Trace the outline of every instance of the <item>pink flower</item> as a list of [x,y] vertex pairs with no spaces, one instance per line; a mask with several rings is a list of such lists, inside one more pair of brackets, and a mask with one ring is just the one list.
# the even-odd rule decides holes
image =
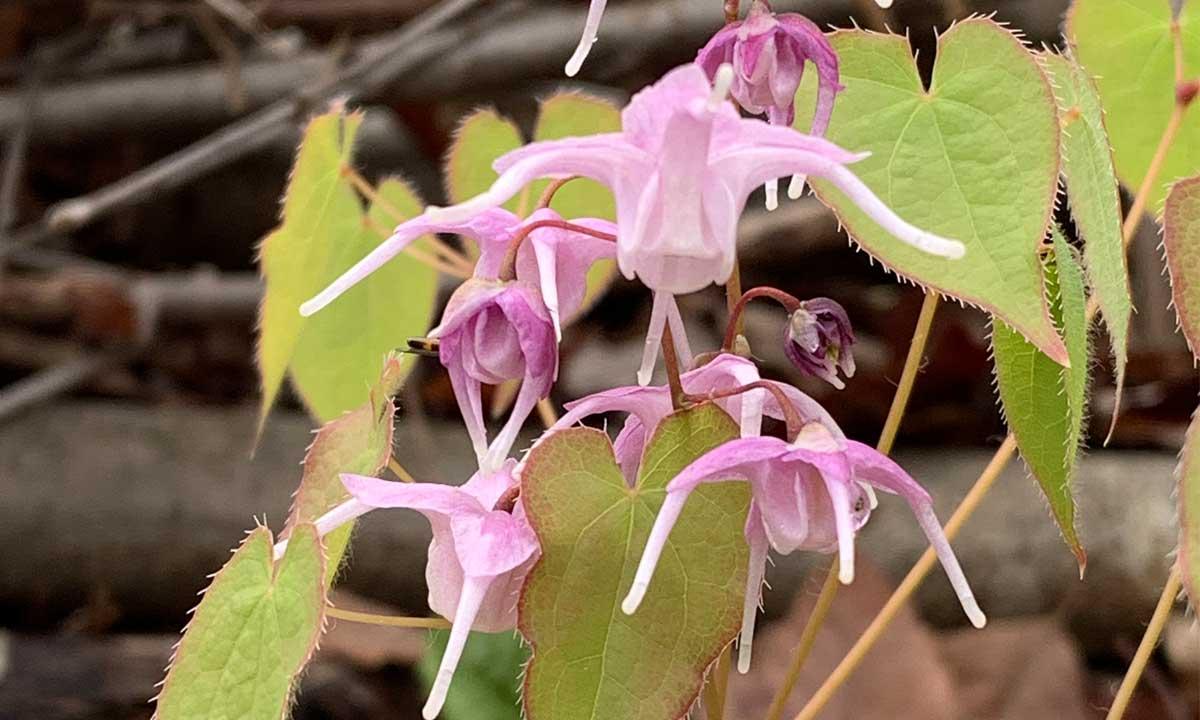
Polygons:
[[[499,472],[489,475],[479,471],[462,487],[420,483],[401,483],[354,475],[342,475],[343,483],[353,498],[318,519],[315,525],[322,536],[353,519],[377,508],[406,508],[419,511],[429,520],[433,533],[426,570],[430,609],[453,623],[450,638],[422,716],[430,720],[439,714],[470,631],[497,632],[516,627],[518,593],[528,572],[540,554],[540,547],[517,496],[516,461],[508,460]],[[283,540],[275,548],[276,557],[282,557],[287,541]]]
[[[545,435],[573,426],[589,416],[612,412],[626,413],[627,417],[614,442],[614,450],[618,463],[630,485],[634,484],[646,442],[662,420],[673,411],[669,387],[663,386],[644,387],[632,386],[616,388],[591,395],[566,404],[567,411]],[[750,360],[725,352],[706,364],[681,376],[684,392],[701,395],[735,389],[760,380],[758,369]],[[742,438],[760,435],[763,416],[783,420],[785,416],[774,394],[761,389],[754,389],[741,394],[719,399],[715,402],[738,422]],[[785,384],[773,382],[784,394],[803,420],[824,424],[835,437],[844,437],[836,422],[819,403],[795,388]]]
[[794,366],[802,372],[822,379],[839,389],[844,388],[844,384],[837,374],[840,370],[847,378],[853,377],[856,368],[852,352],[855,338],[848,316],[840,304],[828,298],[815,298],[800,302],[799,308],[789,315],[784,347],[785,353]]
[[872,508],[867,486],[904,497],[936,552],[971,623],[981,628],[986,621],[933,511],[929,495],[897,464],[868,446],[834,436],[822,423],[807,424],[792,443],[769,437],[740,438],[723,445],[700,457],[671,481],[631,587],[621,607],[628,614],[635,612],[649,587],[658,559],[690,493],[701,483],[742,480],[750,483],[753,495],[745,531],[750,550],[749,570],[739,654],[739,672],[749,669],[753,631],[769,546],[786,555],[796,550],[839,553],[841,582],[848,583],[854,579],[854,535],[866,523]]
[[[840,90],[838,57],[823,33],[813,22],[798,14],[775,15],[766,0],[754,0],[746,20],[731,23],[717,33],[699,53],[696,61],[713,80],[723,64],[731,64],[734,74],[731,94],[741,107],[753,115],[765,114],[772,125],[792,126],[795,113],[795,97],[801,82],[806,61],[813,62],[819,77],[817,101],[810,134],[819,137],[823,136],[829,124],[836,95]],[[767,208],[774,209],[777,205],[777,181],[771,178],[767,185]],[[800,196],[804,183],[804,175],[795,175],[788,195],[794,199]]]
[[606,0],[591,0],[588,14],[585,22],[585,26],[578,45],[574,53],[566,65],[564,73],[571,78],[576,75],[590,52],[592,45],[596,42],[598,29],[606,6]]
[[[524,282],[472,279],[463,283],[449,299],[441,325],[430,334],[439,339],[439,359],[447,370],[482,472],[495,472],[507,457],[525,421],[540,399],[547,396],[557,376],[558,356],[554,323],[535,287]],[[492,442],[487,443],[480,388],[484,384],[496,385],[515,378],[522,381],[508,420]]]
[[[727,281],[734,265],[737,221],[752,190],[769,179],[795,173],[825,177],[861,207],[877,223],[903,241],[927,252],[956,258],[964,254],[963,244],[917,229],[902,220],[845,167],[861,157],[820,139],[753,119],[742,118],[725,98],[732,80],[732,70],[720,72],[716,86],[711,88],[703,70],[693,63],[671,71],[656,84],[638,93],[622,113],[622,132],[530,144],[501,157],[494,166],[501,175],[488,191],[457,206],[429,209],[425,216],[435,222],[463,222],[508,200],[534,179],[578,175],[593,178],[614,190],[618,219],[617,261],[625,277],[638,277],[655,292],[680,295]],[[647,337],[655,351],[667,318],[666,305],[656,309]],[[648,382],[651,370],[644,363],[638,380]]]
[[[564,224],[560,215],[549,209],[539,210],[524,221],[504,209],[488,209],[460,223],[437,223],[422,215],[397,227],[393,235],[300,309],[305,316],[316,313],[423,235],[431,233],[457,233],[477,240],[480,252],[473,279],[464,282],[451,297],[438,327],[430,334],[439,338],[439,358],[448,371],[481,468],[493,472],[506,458],[520,430],[539,399],[547,396],[558,372],[557,340],[561,337],[562,318],[570,319],[583,304],[588,270],[595,261],[616,255],[613,243],[579,231],[553,226]],[[495,384],[521,378],[521,388],[505,426],[490,446],[487,440],[481,397],[481,384]],[[602,219],[580,219],[570,224],[602,234],[615,234],[615,225]],[[499,280],[517,238],[528,235],[516,248],[514,281]]]

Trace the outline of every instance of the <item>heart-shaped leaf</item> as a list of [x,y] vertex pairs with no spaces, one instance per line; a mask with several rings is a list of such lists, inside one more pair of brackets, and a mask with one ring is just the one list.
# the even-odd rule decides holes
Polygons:
[[[1167,0],[1075,0],[1067,17],[1066,34],[1086,72],[1096,77],[1119,177],[1132,192],[1141,186],[1175,105],[1175,71],[1174,48],[1171,37],[1172,11]],[[1148,208],[1155,211],[1162,203],[1168,183],[1176,178],[1190,176],[1200,171],[1200,116],[1191,111],[1186,118],[1149,195]],[[1190,78],[1200,74],[1200,13],[1194,3],[1183,7],[1179,20],[1183,48],[1184,76]]]
[[1114,358],[1116,381],[1116,398],[1113,416],[1114,425],[1118,414],[1125,376],[1129,327],[1132,306],[1127,263],[1122,238],[1122,212],[1109,138],[1105,126],[1104,115],[1093,79],[1071,58],[1046,52],[1043,57],[1055,87],[1063,129],[1062,136],[1062,169],[1073,219],[1080,234],[1085,241],[1084,256],[1088,279],[1106,325]]
[[[324,425],[317,433],[305,456],[303,473],[286,527],[281,536],[288,537],[294,528],[300,524],[313,522],[350,497],[339,477],[343,473],[375,475],[386,465],[392,450],[393,424],[395,410],[391,398],[399,389],[407,373],[407,362],[394,353],[388,357],[383,373],[371,391],[369,400],[358,408]],[[323,537],[325,548],[326,584],[331,585],[339,567],[354,525],[353,520]]]
[[1183,333],[1194,356],[1200,361],[1200,175],[1174,183],[1167,196],[1163,216],[1163,244],[1172,287],[1173,304]]
[[379,194],[385,204],[370,210],[371,225],[366,224],[361,203],[342,171],[351,161],[354,140],[362,115],[330,113],[314,118],[305,133],[285,198],[282,224],[264,240],[260,257],[267,288],[261,309],[258,357],[263,383],[262,419],[273,404],[285,374],[289,371],[303,400],[316,418],[325,422],[363,404],[388,352],[427,330],[436,297],[436,271],[407,256],[398,256],[312,318],[302,318],[297,308],[385,240],[382,233],[420,211],[421,203],[403,182],[391,178],[380,185]]
[[1070,357],[1070,367],[1061,367],[1001,321],[993,320],[993,352],[998,389],[1008,424],[1016,439],[1023,459],[1043,490],[1053,516],[1082,570],[1086,564],[1086,556],[1075,527],[1076,507],[1072,487],[1085,422],[1089,359],[1089,336],[1083,275],[1072,249],[1059,232],[1053,229],[1054,251],[1048,262],[1047,277],[1055,320],[1062,327]]
[[[964,242],[967,256],[956,261],[935,257],[900,243],[827,182],[813,181],[818,196],[835,211],[852,238],[888,267],[917,282],[990,311],[1015,328],[1057,362],[1067,363],[1067,352],[1048,315],[1037,251],[1052,212],[1058,174],[1058,121],[1053,94],[1037,60],[1013,34],[990,20],[977,18],[957,24],[940,37],[931,88],[926,91],[905,38],[856,30],[834,32],[829,37],[840,58],[843,91],[837,99],[828,137],[851,151],[869,151],[871,156],[853,165],[852,170],[904,219],[917,226]],[[816,74],[807,76],[797,97],[797,127],[807,129],[815,102]]]
[[[447,156],[444,175],[447,195],[451,203],[460,203],[484,192],[494,183],[498,176],[492,167],[493,162],[502,155],[521,146],[523,142],[519,128],[490,108],[483,108],[464,119],[460,124]],[[519,195],[504,206],[516,213],[519,201]]]
[[692,494],[664,552],[647,597],[635,615],[627,616],[620,610],[669,481],[701,454],[737,436],[736,424],[718,407],[706,405],[669,416],[657,429],[644,453],[637,485],[629,488],[614,458],[608,436],[593,429],[577,428],[556,432],[530,451],[522,477],[522,501],[541,543],[543,555],[526,580],[519,607],[521,633],[534,649],[524,685],[525,710],[529,720],[606,717],[627,720],[676,720],[686,714],[700,690],[705,670],[731,641],[739,628],[748,552],[743,532],[750,494],[743,483],[706,485]]
[[313,524],[297,524],[283,559],[277,563],[272,560],[273,540],[270,531],[262,526],[251,532],[206,591],[177,648],[156,706],[155,717],[159,720],[282,720],[287,709],[294,678],[312,654],[322,628],[325,607],[324,564],[320,540]]

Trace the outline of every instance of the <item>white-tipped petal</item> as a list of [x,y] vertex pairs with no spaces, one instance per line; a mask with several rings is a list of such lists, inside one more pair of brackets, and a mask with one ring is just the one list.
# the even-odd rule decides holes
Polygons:
[[941,237],[913,226],[902,219],[867,187],[859,178],[842,165],[831,165],[827,177],[881,227],[900,240],[924,252],[952,259],[962,258],[967,249],[961,242]]
[[893,3],[893,0],[876,0],[876,4],[883,9],[890,9]]
[[596,42],[600,23],[604,12],[607,0],[592,0],[586,20],[584,29],[579,43],[572,56],[566,64],[565,73],[568,77],[573,77],[578,73],[591,50],[592,45]]
[[767,537],[760,527],[754,531],[750,541],[750,551],[748,565],[748,575],[743,610],[742,626],[740,631],[738,649],[738,672],[745,675],[749,672],[752,654],[753,638],[767,558],[768,546]]
[[932,507],[927,501],[923,503],[911,503],[912,508],[922,529],[936,553],[965,613],[974,627],[981,628],[986,625],[986,617],[980,608]]
[[[375,509],[353,498],[335,507],[316,520],[314,524],[318,535],[322,537],[352,520]],[[281,559],[285,553],[289,541],[285,539],[276,543],[273,552],[275,561]]]
[[492,578],[479,578],[467,576],[464,580],[446,649],[422,713],[423,720],[434,720],[440,712],[445,702],[451,681],[477,614]]
[[668,537],[682,510],[689,493],[685,492],[669,492],[660,509],[646,544],[630,590],[622,604],[622,611],[628,615],[632,615],[640,605],[647,591],[658,561],[665,547]]
[[674,296],[670,296],[670,300],[667,309],[667,321],[671,331],[681,372],[689,371],[694,363],[694,357],[684,323],[676,302]]
[[789,198],[793,200],[799,199],[802,195],[806,185],[807,180],[807,176],[802,174],[797,174],[792,176],[787,193]]

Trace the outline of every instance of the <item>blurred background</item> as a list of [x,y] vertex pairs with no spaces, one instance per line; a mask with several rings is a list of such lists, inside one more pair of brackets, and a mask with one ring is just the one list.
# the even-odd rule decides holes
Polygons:
[[[440,160],[462,114],[489,104],[528,129],[540,98],[566,85],[619,101],[693,54],[721,24],[718,0],[614,0],[580,79],[567,84],[561,69],[578,39],[587,5],[583,0],[491,0],[413,37],[403,27],[439,4],[436,0],[0,0],[0,719],[149,718],[154,687],[198,593],[256,517],[281,527],[313,424],[293,397],[276,410],[252,459],[258,383],[254,362],[258,243],[278,220],[278,204],[304,120],[338,97],[367,110],[357,157],[364,176],[401,173],[431,202],[443,201]],[[955,545],[992,623],[983,632],[967,631],[945,579],[936,574],[823,718],[1102,718],[1159,593],[1176,541],[1171,471],[1198,390],[1191,357],[1176,330],[1152,222],[1132,246],[1131,267],[1137,309],[1123,417],[1107,450],[1096,440],[1078,475],[1082,532],[1091,562],[1082,583],[1034,484],[1015,462]],[[795,382],[824,402],[851,436],[869,442],[879,435],[923,297],[850,248],[831,213],[809,197],[767,214],[756,196],[740,228],[743,285],[773,284],[802,298],[825,295],[846,305],[859,338],[857,375],[844,392],[794,376],[775,345],[783,315],[769,305],[750,306],[747,330],[770,375]],[[992,385],[986,318],[978,311],[944,303],[898,444],[898,459],[933,492],[943,519],[956,506],[1005,434]],[[422,689],[415,667],[428,642],[427,633],[335,624],[300,687],[295,718],[416,718]],[[885,12],[871,0],[776,0],[776,10],[803,12],[819,23],[907,32],[928,75],[936,30],[973,13],[995,14],[1036,45],[1057,45],[1066,0],[902,0]],[[801,700],[833,667],[925,546],[908,512],[878,512],[860,540],[861,577],[841,595],[795,698]],[[423,614],[425,523],[419,516],[395,513],[363,522],[337,603],[382,612]],[[642,287],[621,281],[565,337],[556,404],[605,387],[637,366],[649,305]],[[396,453],[420,480],[460,482],[473,463],[446,378],[435,362],[425,362],[402,395]],[[755,676],[735,681],[732,717],[762,717],[806,616],[826,561],[793,555],[772,569]],[[1196,718],[1200,641],[1181,605],[1126,718]],[[715,348],[724,319],[724,294],[715,288],[681,299],[695,348]],[[1097,366],[1090,437],[1103,438],[1113,403],[1110,367]],[[500,694],[513,693],[516,681],[500,677]]]

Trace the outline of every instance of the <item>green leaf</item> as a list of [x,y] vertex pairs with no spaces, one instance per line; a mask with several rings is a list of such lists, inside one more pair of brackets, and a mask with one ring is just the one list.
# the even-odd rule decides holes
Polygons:
[[[452,203],[460,203],[484,192],[491,186],[498,176],[492,168],[492,163],[500,156],[524,144],[518,128],[491,108],[485,108],[477,111],[462,121],[447,156],[445,174],[447,196]],[[519,195],[504,206],[511,211],[516,212],[520,199]]]
[[[440,717],[444,720],[521,720],[519,687],[521,671],[529,656],[528,650],[512,632],[490,634],[473,632],[468,639]],[[432,643],[417,666],[418,674],[426,691],[432,686],[449,637],[449,631],[433,631]]]
[[1200,175],[1174,183],[1166,198],[1163,216],[1163,244],[1172,287],[1173,304],[1183,333],[1194,356],[1200,360]]
[[743,531],[750,494],[744,483],[705,485],[692,494],[662,556],[645,600],[636,614],[627,617],[618,606],[629,588],[668,482],[699,455],[737,436],[736,424],[716,406],[706,405],[670,416],[658,427],[645,451],[637,486],[628,487],[615,461],[608,437],[595,429],[575,428],[553,434],[530,451],[523,474],[523,504],[542,545],[542,557],[527,578],[520,605],[520,632],[534,649],[524,687],[525,710],[530,720],[566,718],[621,718],[625,720],[674,720],[683,716],[701,689],[704,672],[738,632],[748,553]]
[[[303,399],[319,420],[327,421],[363,404],[380,373],[384,358],[395,348],[404,346],[408,337],[423,335],[429,329],[436,299],[438,271],[402,252],[314,316],[307,319],[291,365],[291,375]],[[423,207],[412,190],[400,180],[389,177],[376,189],[381,200],[370,209],[371,226],[362,226],[355,235],[330,239],[335,248],[325,277],[308,297],[315,294],[386,240],[374,227],[389,230],[404,220],[419,214]],[[407,355],[400,364],[406,377],[416,359]],[[424,237],[417,245],[429,241]]]
[[[267,286],[260,317],[259,363],[265,391],[259,419],[264,418],[275,398],[285,373],[289,372],[304,402],[318,420],[327,421],[364,403],[388,352],[427,330],[436,297],[436,271],[404,255],[394,259],[315,316],[305,319],[298,314],[299,304],[316,294],[386,239],[365,223],[361,202],[340,171],[351,162],[354,138],[362,115],[331,113],[314,118],[306,131],[284,201],[283,224],[263,241],[261,264]],[[379,193],[388,206],[371,208],[370,216],[375,226],[389,229],[420,210],[421,203],[403,182],[391,178],[380,185]]]
[[[1008,31],[990,20],[976,18],[959,23],[940,37],[931,90],[925,90],[905,37],[854,30],[834,32],[829,38],[839,54],[844,91],[839,95],[828,134],[831,140],[852,151],[869,151],[872,155],[850,167],[882,200],[910,224],[965,243],[967,256],[956,261],[935,257],[900,243],[827,182],[814,180],[815,192],[834,211],[854,239],[889,268],[917,282],[983,308],[1004,319],[1055,360],[1066,363],[1067,353],[1048,316],[1037,252],[1052,212],[1058,173],[1058,123],[1053,94],[1036,58]],[[816,77],[808,75],[797,97],[797,128],[808,128],[815,101]]]
[[[386,465],[391,453],[395,410],[390,398],[397,392],[407,373],[407,363],[394,354],[388,357],[383,373],[372,390],[368,401],[358,408],[323,426],[317,433],[305,456],[303,476],[296,492],[290,516],[282,537],[288,537],[294,527],[304,523],[311,523],[350,497],[340,479],[342,472],[374,476]],[[324,537],[327,587],[332,584],[349,540],[355,522],[349,522]]]
[[[1170,34],[1172,20],[1170,3],[1165,0],[1075,0],[1067,17],[1066,34],[1084,68],[1097,79],[1119,177],[1134,192],[1144,180],[1175,103],[1174,49]],[[1194,111],[1187,116],[1148,198],[1148,209],[1157,209],[1164,199],[1167,184],[1173,179],[1200,172],[1200,121]],[[1194,3],[1184,7],[1180,20],[1186,78],[1200,74],[1200,13]]]
[[1063,329],[1071,365],[1064,369],[998,319],[993,321],[993,351],[997,383],[1006,418],[1026,464],[1040,485],[1066,542],[1076,556],[1082,571],[1086,564],[1086,556],[1075,527],[1076,504],[1071,490],[1085,424],[1089,359],[1089,336],[1083,275],[1073,251],[1058,231],[1053,229],[1054,253],[1048,263],[1047,278],[1053,300],[1052,309],[1055,319]]
[[1079,232],[1085,242],[1084,256],[1088,278],[1107,328],[1114,357],[1116,392],[1113,423],[1117,420],[1125,377],[1129,328],[1132,306],[1127,263],[1122,238],[1122,212],[1110,145],[1100,101],[1092,78],[1071,58],[1045,52],[1043,57],[1056,89],[1060,117],[1065,126],[1062,136],[1062,167],[1072,214]]
[[1186,435],[1177,472],[1178,487],[1177,491],[1180,533],[1178,555],[1178,563],[1185,589],[1193,608],[1197,607],[1200,602],[1200,408],[1194,414]]
[[262,526],[253,531],[215,577],[194,614],[175,653],[157,704],[155,716],[158,720],[281,720],[287,711],[294,678],[310,657],[322,628],[325,607],[324,568],[320,540],[313,525],[303,523],[295,528],[287,550],[278,565],[272,560],[273,540],[270,531]]

